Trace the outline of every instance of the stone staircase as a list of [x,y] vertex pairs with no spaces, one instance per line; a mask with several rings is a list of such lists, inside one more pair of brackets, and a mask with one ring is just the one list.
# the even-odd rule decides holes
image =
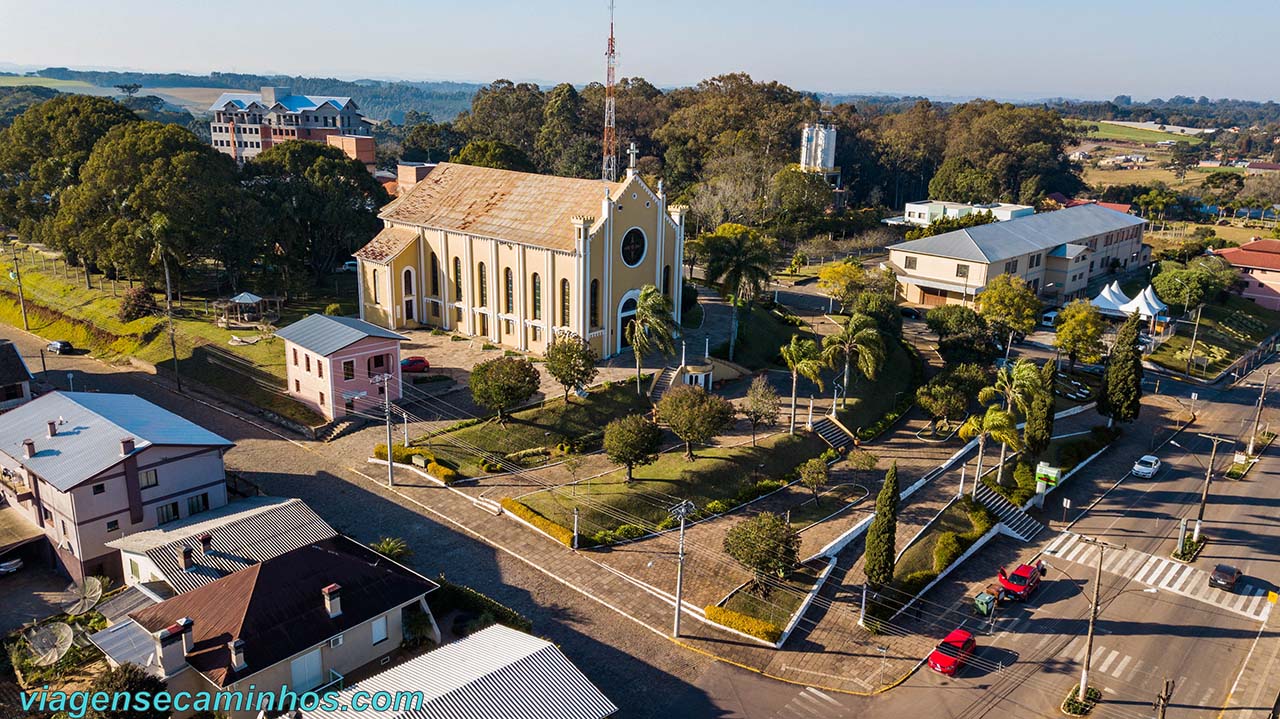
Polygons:
[[1042,524],[990,488],[980,480],[976,486],[975,499],[995,515],[1013,535],[1025,542],[1029,541],[1046,528]]
[[670,367],[665,367],[659,375],[650,393],[649,397],[652,403],[656,405],[663,396],[671,387],[678,368]]
[[844,450],[853,444],[853,438],[839,425],[828,417],[824,416],[813,424],[813,431],[819,435],[825,442],[838,451]]
[[317,435],[317,439],[322,442],[328,443],[365,424],[367,419],[358,417],[339,418],[333,422],[325,429]]

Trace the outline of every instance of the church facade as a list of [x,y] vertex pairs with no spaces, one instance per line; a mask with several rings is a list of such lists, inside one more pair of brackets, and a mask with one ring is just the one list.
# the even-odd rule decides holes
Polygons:
[[543,354],[556,333],[567,332],[586,338],[601,357],[611,357],[628,346],[624,327],[634,313],[641,287],[654,284],[671,300],[677,325],[680,319],[685,206],[668,206],[660,183],[655,191],[631,168],[621,182],[567,178],[447,163],[441,163],[379,213],[385,228],[357,253],[361,319],[394,330],[435,327],[515,349]]

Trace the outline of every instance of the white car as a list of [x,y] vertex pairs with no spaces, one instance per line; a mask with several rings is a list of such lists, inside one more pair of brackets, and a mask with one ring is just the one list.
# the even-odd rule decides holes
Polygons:
[[351,260],[345,262],[336,269],[335,272],[344,273],[353,273],[358,271],[358,264],[356,260]]
[[1161,463],[1160,459],[1152,455],[1144,455],[1133,466],[1131,472],[1134,476],[1146,478],[1150,478],[1154,476],[1161,467]]

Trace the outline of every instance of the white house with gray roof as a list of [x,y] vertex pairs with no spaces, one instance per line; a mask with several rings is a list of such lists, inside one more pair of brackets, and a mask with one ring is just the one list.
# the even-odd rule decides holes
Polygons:
[[50,545],[49,558],[78,582],[88,575],[105,575],[118,581],[122,576],[119,552],[106,542],[226,505],[227,495],[223,454],[233,443],[135,395],[96,393],[53,392],[0,415],[0,491],[7,503],[43,532]]
[[1094,204],[1089,204],[955,231],[889,246],[888,267],[896,273],[900,292],[908,303],[932,306],[971,303],[991,279],[1003,273],[1022,277],[1045,301],[1056,304],[1086,295],[1089,280],[1149,261],[1149,248],[1141,243],[1146,220]]
[[[275,332],[277,336],[285,340],[286,377],[289,396],[314,409],[330,420],[369,411],[381,405],[386,391],[390,388],[393,400],[401,398],[401,378],[399,360],[400,343],[408,338],[395,332],[355,318],[313,314]],[[390,381],[375,381],[388,376]]]

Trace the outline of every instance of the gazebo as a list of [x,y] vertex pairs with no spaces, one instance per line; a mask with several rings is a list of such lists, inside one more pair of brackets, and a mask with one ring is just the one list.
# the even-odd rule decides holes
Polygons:
[[219,310],[218,324],[226,328],[252,326],[266,319],[270,320],[274,317],[278,317],[281,300],[275,297],[269,298],[264,298],[250,292],[244,291],[226,300],[221,300],[215,303],[215,307]]
[[1121,309],[1131,301],[1120,288],[1117,280],[1110,285],[1105,286],[1097,296],[1091,302],[1101,313],[1115,316],[1127,314]]

